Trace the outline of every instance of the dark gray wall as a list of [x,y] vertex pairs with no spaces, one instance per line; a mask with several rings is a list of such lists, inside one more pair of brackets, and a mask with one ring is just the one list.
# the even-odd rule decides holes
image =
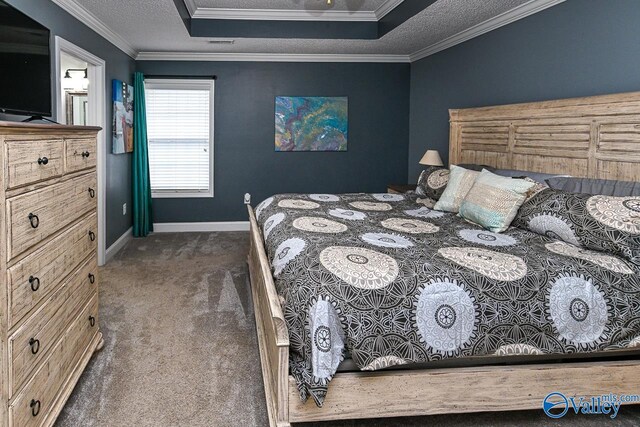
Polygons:
[[427,148],[438,149],[444,160],[448,157],[448,109],[545,100],[640,90],[640,2],[636,0],[569,0],[563,3],[412,64],[411,71],[411,115],[409,157],[409,181],[416,181],[420,170],[419,160]]
[[[112,155],[110,138],[112,117],[111,79],[117,79],[131,83],[132,75],[135,70],[135,61],[116,47],[49,0],[5,0],[10,4],[29,16],[47,27],[51,30],[51,47],[53,56],[54,43],[53,38],[57,35],[103,59],[106,63],[107,107],[107,116],[106,177],[106,211],[107,247],[130,228],[132,223],[131,211],[131,156],[126,154],[120,155]],[[56,108],[55,88],[52,94],[53,110],[55,115]],[[127,215],[122,215],[122,203],[127,203],[128,209]],[[4,119],[19,119],[14,116],[5,116]],[[53,61],[52,55],[52,76],[54,76]]]
[[[244,192],[251,192],[254,205],[274,193],[295,192],[385,192],[387,183],[405,183],[407,179],[407,160],[409,116],[409,64],[259,63],[169,62],[137,61],[137,70],[152,75],[218,75],[215,89],[214,198],[191,199],[154,199],[154,222],[243,221],[248,217],[242,202]],[[349,121],[348,152],[274,152],[274,119],[275,96],[349,96]]]

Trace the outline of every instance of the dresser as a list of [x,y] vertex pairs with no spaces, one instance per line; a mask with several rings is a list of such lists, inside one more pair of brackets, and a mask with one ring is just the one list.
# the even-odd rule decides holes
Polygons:
[[0,122],[0,156],[3,172],[0,176],[0,198],[4,207],[0,211],[0,274],[3,286],[0,295],[0,386],[2,397],[0,408],[0,426],[48,426],[53,424],[93,353],[104,345],[98,321],[97,220],[97,134],[100,128]]

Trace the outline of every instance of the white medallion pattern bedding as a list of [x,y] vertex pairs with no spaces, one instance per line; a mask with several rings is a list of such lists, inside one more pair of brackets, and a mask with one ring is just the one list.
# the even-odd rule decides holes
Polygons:
[[[254,211],[266,242],[265,247],[281,300],[290,338],[290,368],[304,401],[310,396],[321,407],[331,379],[347,352],[361,370],[376,370],[399,365],[470,356],[560,354],[631,348],[640,341],[640,269],[623,257],[572,245],[571,227],[554,226],[557,236],[512,227],[503,233],[491,233],[453,214],[434,211],[424,206],[416,194],[394,195],[357,193],[340,195],[298,194],[276,195],[265,200]],[[631,233],[640,231],[625,224],[625,214],[609,200],[594,199],[587,207],[598,220]],[[557,222],[553,215],[537,216],[528,225],[543,231]]]

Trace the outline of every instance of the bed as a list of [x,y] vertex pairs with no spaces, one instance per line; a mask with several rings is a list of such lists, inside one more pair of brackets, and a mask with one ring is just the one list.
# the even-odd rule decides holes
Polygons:
[[[271,426],[287,426],[292,422],[541,408],[543,398],[553,390],[579,396],[637,393],[640,388],[640,358],[637,354],[635,328],[626,326],[636,320],[639,294],[637,273],[607,281],[626,283],[626,297],[635,309],[609,312],[626,332],[599,330],[586,345],[571,345],[554,337],[542,298],[536,296],[535,279],[526,290],[527,276],[548,274],[541,268],[548,257],[577,276],[621,274],[544,252],[549,239],[517,229],[504,232],[500,247],[478,242],[482,231],[451,215],[441,215],[429,209],[417,195],[355,194],[351,195],[279,195],[265,201],[254,211],[250,206],[251,245],[248,259],[267,404]],[[493,167],[548,173],[564,172],[575,176],[633,181],[640,181],[640,92],[575,99],[450,111],[450,162],[483,164]],[[415,362],[431,362],[510,354],[578,355],[606,351],[607,359],[582,358],[559,362],[505,356],[504,363],[457,366],[433,365],[415,368]],[[440,300],[440,316],[425,320],[410,309],[418,304],[430,304],[424,282],[431,282],[456,296],[458,311]],[[501,270],[477,264],[472,272],[462,273],[455,266],[470,267],[458,249],[464,246],[481,257],[496,256],[509,268]],[[403,294],[409,307],[379,312],[390,315],[374,321],[358,308],[366,302],[381,307],[393,300],[402,307]],[[373,256],[384,269],[371,276],[350,274],[343,268],[345,263],[360,264]],[[362,371],[333,373],[346,356],[335,343],[348,341],[352,359]],[[339,294],[311,292],[309,288],[337,288],[335,277],[359,290],[351,293],[343,287]],[[350,326],[350,333],[341,340],[326,340],[333,323]],[[599,289],[603,303],[610,309],[619,289]],[[518,327],[518,317],[539,315],[537,328]],[[321,375],[310,371],[304,355],[328,369]],[[308,306],[320,310],[315,318],[295,310],[309,299]],[[514,328],[526,337],[535,344],[518,348]],[[296,284],[294,291],[277,285],[285,275]],[[474,293],[461,291],[457,281],[474,283]],[[454,335],[446,333],[452,322],[464,325]],[[295,257],[304,250],[315,253],[308,261]],[[366,212],[366,221],[346,217],[356,212]],[[491,319],[491,304],[504,302]],[[500,292],[490,295],[498,283],[506,284]],[[359,247],[357,253],[346,253],[344,247]],[[398,339],[375,340],[375,334]],[[416,251],[427,243],[433,251]],[[396,369],[407,363],[414,369]],[[421,232],[411,234],[408,224]],[[340,305],[340,299],[349,300],[348,306]],[[585,315],[598,316],[596,309]],[[310,341],[315,351],[304,346]],[[382,326],[387,333],[375,333]],[[444,334],[434,338],[433,330]]]

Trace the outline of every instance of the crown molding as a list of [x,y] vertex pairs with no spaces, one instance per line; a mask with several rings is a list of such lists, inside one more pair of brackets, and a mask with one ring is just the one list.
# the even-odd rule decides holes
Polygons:
[[192,18],[207,19],[250,20],[291,21],[340,21],[363,22],[376,22],[386,15],[405,0],[387,0],[374,11],[322,10],[305,10],[295,9],[291,10],[265,9],[214,8],[198,7],[194,0],[183,0]]
[[365,63],[410,63],[409,55],[360,54],[279,54],[257,53],[224,53],[182,52],[140,52],[135,60],[146,61],[150,61],[154,60],[163,61],[223,61],[227,62],[231,61],[246,62],[342,62]]
[[410,61],[414,62],[469,40],[514,22],[566,1],[564,0],[532,0],[465,30],[436,43],[419,50],[410,55]]
[[299,10],[255,9],[215,8],[196,8],[191,18],[202,19],[248,20],[285,21],[338,21],[361,22],[377,22],[378,20],[375,11],[357,11],[353,12],[344,10]]
[[136,49],[132,46],[122,37],[107,26],[94,15],[81,5],[75,0],[51,0],[64,10],[104,38],[126,54],[135,59],[138,53]]
[[388,0],[382,4],[376,9],[374,13],[375,13],[377,20],[381,19],[389,13],[404,1],[405,0]]
[[184,3],[191,17],[193,17],[193,16],[197,9],[197,5],[195,4],[195,0],[183,0]]

